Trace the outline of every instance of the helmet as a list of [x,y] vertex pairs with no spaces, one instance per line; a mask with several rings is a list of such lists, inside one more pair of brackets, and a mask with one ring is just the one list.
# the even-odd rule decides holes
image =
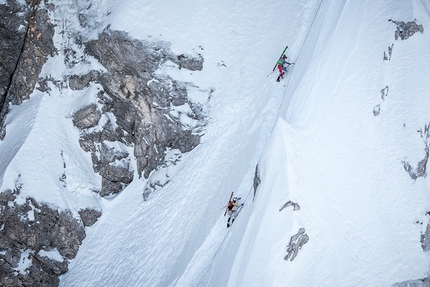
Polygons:
[[282,58],[285,59],[288,57],[285,55],[283,55]]
[[234,197],[233,200],[233,202],[236,202],[237,201],[237,197]]

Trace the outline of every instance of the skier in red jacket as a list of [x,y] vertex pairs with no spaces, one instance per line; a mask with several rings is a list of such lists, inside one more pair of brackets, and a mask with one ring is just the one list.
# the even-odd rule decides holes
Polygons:
[[287,70],[288,66],[294,64],[294,63],[287,62],[287,56],[283,55],[281,59],[278,60],[277,65],[279,73],[278,77],[276,81],[279,82],[281,78],[285,75],[285,73]]

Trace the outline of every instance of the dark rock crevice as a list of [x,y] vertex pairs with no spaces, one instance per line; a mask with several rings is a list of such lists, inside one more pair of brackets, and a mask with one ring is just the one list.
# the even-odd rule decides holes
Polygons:
[[[9,66],[7,83],[2,83],[3,87],[2,94],[0,100],[0,139],[5,138],[5,132],[4,121],[9,109],[9,104],[19,105],[30,96],[36,85],[41,70],[49,55],[53,56],[56,52],[52,39],[54,32],[54,28],[49,19],[47,8],[40,8],[40,0],[31,1],[26,7],[21,7],[15,2],[10,0],[8,3],[10,9],[19,9],[16,11],[24,11],[25,16],[17,18],[16,13],[8,13],[11,15],[2,15],[12,23],[17,23],[8,27],[4,26],[1,32],[8,34],[18,33],[14,38],[16,46],[9,46],[3,53],[10,56],[3,58],[2,66]],[[25,33],[19,32],[19,28],[18,24],[25,26]],[[7,8],[1,5],[7,13]]]
[[[0,16],[2,20],[0,24],[0,42],[1,46],[0,53],[0,123],[1,127],[4,121],[4,117],[7,112],[5,108],[6,101],[6,97],[12,83],[12,79],[17,69],[18,63],[23,51],[25,39],[28,32],[30,19],[33,13],[29,7],[20,6],[16,1],[9,1],[4,5],[0,5]],[[4,136],[3,134],[0,138],[1,140]]]

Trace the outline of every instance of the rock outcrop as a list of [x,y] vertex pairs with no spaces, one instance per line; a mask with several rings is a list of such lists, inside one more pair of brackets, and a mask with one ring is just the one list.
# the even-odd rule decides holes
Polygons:
[[427,224],[426,230],[424,234],[421,235],[421,240],[420,238],[421,245],[423,249],[423,251],[427,252],[430,251],[430,224]]
[[19,188],[14,191],[10,190],[0,193],[0,286],[56,286],[60,283],[58,277],[68,270],[69,261],[75,257],[85,236],[85,231],[82,221],[92,225],[98,214],[92,215],[91,211],[83,211],[82,220],[75,218],[70,211],[59,211],[50,207],[31,198],[27,198],[24,204],[18,204],[14,201],[19,193]]
[[424,31],[423,25],[419,24],[416,23],[416,18],[412,21],[406,22],[400,21],[396,21],[391,19],[388,21],[390,21],[397,25],[397,28],[395,32],[395,40],[402,39],[400,40],[405,40],[411,37],[416,33],[418,32],[423,33]]
[[287,260],[293,261],[297,255],[299,250],[309,241],[309,237],[308,236],[305,232],[305,228],[300,228],[297,234],[291,237],[290,241],[287,247],[287,253],[283,259],[289,261]]
[[421,129],[417,130],[417,131],[422,139],[424,144],[424,158],[420,161],[417,164],[416,168],[413,168],[410,163],[406,161],[402,161],[405,171],[409,173],[410,177],[415,180],[420,177],[426,177],[427,175],[426,168],[428,161],[429,157],[430,141],[429,142],[430,136],[430,123],[429,125],[425,125],[424,129]]
[[9,104],[20,104],[29,97],[36,86],[40,72],[49,55],[54,56],[57,52],[52,39],[54,32],[54,28],[49,19],[47,8],[39,8],[39,1],[33,1],[27,6],[21,6],[15,1],[10,0],[7,5],[0,5],[0,17],[7,20],[1,22],[7,25],[1,25],[0,29],[2,46],[1,56],[0,83],[0,139],[3,139],[5,135],[5,130],[3,126],[5,117],[9,110]]
[[257,164],[256,166],[253,182],[254,195],[254,199],[255,199],[258,187],[260,185],[261,181],[260,174],[259,165]]
[[0,44],[2,48],[0,51],[0,67],[1,65],[0,74],[0,111],[4,104],[6,95],[10,85],[12,77],[16,68],[21,52],[23,46],[26,33],[26,29],[30,13],[29,9],[11,0],[8,5],[0,5],[0,16],[2,20],[0,27]]
[[283,209],[284,209],[290,206],[293,206],[293,211],[297,211],[301,209],[300,208],[299,204],[295,203],[291,201],[289,201],[285,203],[279,210],[280,213]]
[[89,227],[95,224],[99,218],[102,214],[102,212],[98,210],[95,210],[90,208],[87,208],[83,209],[78,212],[85,227]]
[[430,286],[430,277],[428,277],[424,278],[415,280],[410,280],[397,283],[393,284],[392,287],[426,287]]
[[[200,143],[200,136],[181,122],[181,117],[185,116],[201,123],[205,120],[200,107],[189,100],[187,94],[187,84],[175,80],[168,76],[156,75],[155,71],[167,61],[175,62],[180,69],[199,70],[203,68],[203,59],[199,54],[195,57],[188,55],[175,55],[170,52],[168,43],[163,42],[153,43],[132,39],[124,32],[107,30],[102,33],[98,39],[85,43],[85,52],[94,57],[106,68],[106,72],[92,71],[82,76],[71,76],[68,84],[74,89],[81,89],[86,87],[92,82],[100,84],[103,88],[99,95],[99,109],[94,103],[76,112],[73,119],[75,126],[81,130],[81,147],[92,154],[94,170],[102,176],[102,188],[99,194],[106,196],[120,192],[133,178],[134,172],[147,178],[152,171],[165,162],[165,155],[168,150],[176,149],[185,154]],[[111,115],[101,128],[95,131],[90,129],[98,124],[102,114]],[[137,171],[132,170],[130,163],[131,156],[136,159]],[[186,107],[187,113],[175,111],[175,107]],[[115,147],[108,143],[119,142]],[[133,155],[129,154],[128,149],[133,149]]]

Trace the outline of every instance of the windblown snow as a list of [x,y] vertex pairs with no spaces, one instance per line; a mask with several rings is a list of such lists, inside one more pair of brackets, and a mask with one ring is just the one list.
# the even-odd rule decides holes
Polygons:
[[[422,248],[420,240],[429,222],[430,184],[425,172],[429,150],[430,100],[430,52],[430,3],[423,0],[401,1],[331,1],[317,0],[295,1],[204,1],[93,0],[90,11],[97,11],[94,22],[129,33],[134,39],[170,42],[173,53],[200,53],[204,59],[203,71],[191,71],[166,64],[158,72],[180,81],[191,82],[200,89],[212,90],[210,99],[199,99],[199,94],[191,95],[197,101],[207,101],[209,122],[199,145],[181,158],[169,183],[143,201],[142,195],[146,180],[137,178],[115,198],[95,198],[90,188],[101,180],[91,170],[89,155],[80,149],[75,130],[66,111],[72,107],[81,108],[91,93],[54,91],[49,95],[34,91],[29,101],[13,107],[8,117],[7,136],[0,144],[2,191],[15,185],[17,177],[23,184],[21,197],[30,196],[61,208],[73,208],[77,202],[99,207],[104,213],[96,224],[86,229],[87,235],[67,273],[59,278],[62,286],[390,286],[398,282],[426,278],[430,270],[430,257]],[[246,203],[233,226],[227,230],[224,207],[232,191]],[[286,44],[288,60],[294,63],[280,82],[276,82],[277,70],[272,70]],[[52,193],[61,175],[64,163],[68,166],[68,193]],[[44,68],[44,73],[60,78],[63,67],[59,59],[51,58]],[[422,25],[423,31],[407,31],[401,22]],[[254,193],[256,164],[261,182]],[[63,1],[66,19],[70,1]],[[58,34],[55,45],[66,45]],[[411,33],[404,39],[395,35],[403,35]],[[95,93],[98,86],[89,86]],[[50,151],[65,151],[54,155]]]

